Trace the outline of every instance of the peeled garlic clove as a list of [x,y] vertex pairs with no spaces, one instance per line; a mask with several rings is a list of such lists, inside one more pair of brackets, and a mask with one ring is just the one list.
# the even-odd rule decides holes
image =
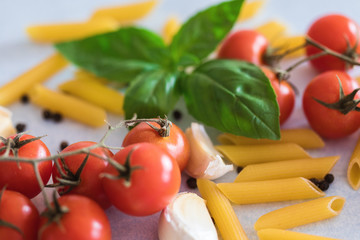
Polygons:
[[11,121],[12,114],[7,108],[0,106],[0,136],[6,138],[10,136],[15,134],[16,132],[15,128],[13,126],[12,119]]
[[185,170],[189,175],[195,178],[201,178],[214,179],[218,178],[222,176],[228,172],[233,170],[233,165],[229,165],[225,164],[220,153],[215,149],[213,144],[207,134],[203,125],[196,123],[192,123],[190,128],[187,129],[185,133],[189,141],[190,145],[190,158]]
[[204,239],[209,240],[218,239],[217,232],[209,213],[206,207],[205,200],[194,193],[185,192],[183,193],[179,193],[174,199],[161,213],[158,229],[159,240],[202,240]]

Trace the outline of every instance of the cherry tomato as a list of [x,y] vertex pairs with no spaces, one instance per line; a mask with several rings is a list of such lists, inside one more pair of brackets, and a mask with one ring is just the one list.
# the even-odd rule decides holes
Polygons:
[[281,125],[282,124],[290,117],[295,105],[295,93],[293,89],[289,83],[285,81],[280,81],[273,72],[269,69],[265,67],[260,68],[262,69],[265,74],[269,79],[272,86],[275,92],[280,111],[280,115],[279,120]]
[[[101,206],[105,209],[111,206],[111,204],[101,186],[101,181],[99,176],[103,171],[108,164],[106,160],[99,158],[95,156],[89,155],[85,165],[79,177],[72,180],[79,181],[79,185],[76,186],[69,190],[69,186],[64,186],[57,189],[60,195],[67,193],[78,194],[86,196],[96,201]],[[87,154],[76,154],[64,158],[65,164],[74,176],[75,175],[85,158]],[[79,149],[91,146],[95,144],[95,142],[86,141],[82,141],[70,145],[64,149],[61,153],[71,152]],[[107,149],[100,148],[96,148],[89,151],[92,153],[104,157],[113,157],[113,154]],[[54,183],[58,183],[57,178],[61,177],[59,171],[54,163],[52,178]],[[60,159],[55,160],[61,165],[64,172],[64,167],[61,163]]]
[[254,30],[240,30],[233,33],[227,38],[223,42],[218,53],[218,58],[227,59],[234,59],[243,60],[259,65],[264,64],[263,59],[269,44],[266,38],[261,34]]
[[38,211],[33,203],[24,195],[20,193],[13,191],[9,190],[5,190],[2,195],[0,202],[0,219],[17,227],[21,231],[23,235],[19,232],[9,227],[4,226],[0,226],[0,239],[23,240],[36,240],[40,217]]
[[[124,165],[127,160],[133,170],[128,172],[130,176],[125,173],[122,177],[129,177],[129,187],[123,178],[116,180],[105,177],[102,180],[104,189],[113,205],[121,211],[127,214],[135,216],[143,216],[150,215],[159,211],[166,207],[172,199],[178,193],[180,186],[180,171],[175,161],[166,151],[154,144],[148,143],[138,143],[126,147],[115,154],[114,159],[119,163]],[[110,164],[104,172],[114,176],[119,175],[117,170]]]
[[[185,168],[190,156],[190,148],[188,140],[185,135],[183,131],[177,126],[173,122],[170,128],[170,135],[167,137],[161,137],[157,131],[152,128],[144,122],[142,122],[132,129],[125,137],[122,144],[124,147],[133,144],[143,142],[147,142],[152,143],[157,145],[169,153],[175,159],[178,164],[181,171]],[[156,123],[149,123],[156,127],[160,126]]]
[[[303,109],[310,126],[320,135],[326,138],[340,138],[349,135],[357,130],[360,125],[360,112],[352,111],[346,114],[341,113],[339,110],[329,108],[318,102],[314,99],[317,99],[325,103],[334,103],[338,102],[340,98],[339,87],[339,82],[337,76],[340,78],[343,90],[345,95],[350,94],[354,89],[358,88],[358,83],[346,73],[341,71],[327,71],[315,77],[308,85],[305,90],[303,97]],[[356,94],[355,98],[358,99],[360,95]]]
[[[0,163],[0,188],[6,185],[8,190],[12,190],[17,191],[23,194],[29,198],[32,198],[39,194],[41,190],[38,182],[36,178],[35,172],[32,164],[28,163],[19,163],[12,161],[5,161]],[[21,157],[33,159],[43,158],[49,156],[50,156],[50,152],[44,143],[40,140],[36,140],[20,147],[18,152],[18,156]],[[43,182],[45,184],[47,183],[51,175],[52,167],[52,162],[50,159],[49,161],[38,162],[38,169]],[[20,137],[20,141],[30,139],[35,137],[33,136],[25,134]],[[4,144],[0,142],[0,147],[4,146]],[[1,155],[5,154],[3,150],[0,154]],[[15,136],[9,137],[13,139],[16,137]],[[13,156],[12,151],[9,155]],[[17,147],[15,143],[15,149]]]
[[[351,52],[348,46],[350,45],[350,49],[357,45],[356,44],[357,39],[360,32],[359,26],[353,21],[346,16],[333,14],[324,16],[316,20],[310,27],[307,33],[308,36],[316,42],[321,44],[339,53],[345,54],[352,58],[356,60],[358,58],[353,56],[354,53],[359,54],[360,52],[360,44],[356,47],[355,51]],[[312,60],[310,62],[316,69],[322,72],[329,70],[346,70],[349,66],[342,60],[330,55],[319,57]],[[308,56],[321,52],[321,50],[313,46],[306,46],[306,52]]]
[[68,211],[59,217],[58,222],[54,221],[49,224],[49,217],[45,214],[43,214],[40,220],[39,240],[111,240],[111,229],[109,221],[104,211],[96,202],[89,198],[79,195],[71,195],[62,196],[57,200],[60,206],[68,209]]

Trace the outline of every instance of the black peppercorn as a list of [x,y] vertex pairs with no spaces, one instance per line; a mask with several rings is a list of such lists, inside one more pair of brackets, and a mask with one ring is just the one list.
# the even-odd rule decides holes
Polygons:
[[325,181],[330,184],[334,181],[334,175],[329,173],[330,174],[326,174],[326,176],[324,178]]
[[319,183],[319,187],[322,191],[326,191],[329,187],[329,183],[323,180],[324,181],[320,181]]
[[196,179],[191,177],[186,181],[188,187],[191,189],[196,189],[197,187]]
[[60,150],[62,151],[63,150],[69,145],[67,141],[62,141],[60,144]]
[[56,122],[61,122],[63,118],[61,114],[59,113],[54,113],[53,116],[53,120]]
[[308,179],[311,181],[311,182],[317,186],[319,186],[320,181],[319,180],[315,178]]
[[25,128],[26,130],[26,125],[23,123],[18,123],[18,125],[17,123],[15,127],[17,131],[17,133],[24,132]]
[[53,117],[53,115],[51,111],[46,109],[43,111],[43,118],[47,120],[50,119],[54,118]]
[[29,98],[28,95],[23,95],[20,100],[22,101],[20,102],[25,104],[29,102]]
[[182,114],[181,111],[177,110],[174,110],[173,112],[173,116],[175,120],[180,120],[182,118]]
[[236,168],[237,173],[240,173],[243,169],[243,167],[239,166]]

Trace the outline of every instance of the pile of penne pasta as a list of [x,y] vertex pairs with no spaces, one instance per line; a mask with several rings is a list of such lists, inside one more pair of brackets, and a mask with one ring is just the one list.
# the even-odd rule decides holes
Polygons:
[[[340,156],[332,156],[316,158],[312,158],[304,149],[320,148],[324,146],[322,139],[310,129],[290,129],[281,131],[281,141],[261,140],[250,139],[226,133],[220,135],[218,139],[221,145],[216,146],[217,150],[235,165],[243,167],[233,182],[221,183],[216,183],[206,179],[197,179],[199,191],[207,203],[208,208],[223,239],[248,239],[235,213],[231,204],[251,204],[295,200],[305,200],[305,201],[275,210],[262,216],[255,222],[254,226],[260,240],[323,239],[334,239],[295,232],[288,230],[292,228],[337,216],[341,212],[346,200],[340,196],[333,196],[325,197],[325,193],[309,179],[323,179],[331,170],[338,160]],[[360,152],[360,147],[356,150]]]

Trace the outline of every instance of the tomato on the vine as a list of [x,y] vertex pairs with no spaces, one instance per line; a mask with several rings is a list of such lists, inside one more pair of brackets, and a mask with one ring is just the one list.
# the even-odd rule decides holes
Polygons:
[[40,218],[39,213],[34,204],[24,195],[20,193],[14,191],[8,190],[4,190],[0,199],[0,220],[7,223],[12,225],[12,227],[7,226],[0,224],[0,239],[23,240],[23,239],[30,240],[36,240]]
[[[182,130],[178,126],[173,123],[170,127],[170,132],[168,137],[163,137],[154,129],[144,122],[137,124],[132,130],[131,129],[125,137],[123,141],[122,146],[126,146],[137,143],[144,142],[152,143],[157,145],[169,153],[175,159],[178,164],[181,171],[185,168],[190,156],[190,148],[188,140]],[[159,124],[151,122],[148,123],[158,128]]]
[[[41,190],[34,171],[33,165],[29,163],[10,161],[0,161],[0,189],[6,185],[8,190],[12,190],[20,192],[29,198],[33,198],[41,192]],[[24,134],[19,138],[20,135],[9,137],[14,140],[10,148],[17,152],[18,157],[33,159],[37,159],[50,156],[50,153],[46,145],[40,139],[23,144],[27,140],[35,138],[34,136]],[[39,162],[37,163],[38,169],[43,183],[46,184],[51,176],[52,166],[52,160]],[[7,143],[1,142],[0,144],[0,148],[6,146]],[[4,155],[5,150],[0,152],[0,155]],[[14,156],[13,151],[10,151],[10,156]]]
[[[316,42],[330,49],[347,56],[355,60],[360,52],[359,36],[360,28],[354,21],[345,16],[337,14],[322,16],[314,22],[312,24],[308,30],[307,35]],[[310,63],[318,70],[322,72],[329,70],[345,70],[351,66],[344,61],[334,56],[326,55],[311,60]],[[306,48],[306,52],[308,56],[320,53],[320,49],[309,44]]]
[[[60,209],[60,213],[58,210],[54,216],[47,208],[41,217],[38,240],[63,240],[65,239],[72,240],[111,240],[111,229],[109,221],[104,211],[96,202],[89,198],[79,195],[70,195],[61,196],[61,197],[57,199]],[[56,204],[52,204],[54,208]]]
[[[349,99],[341,96],[339,80],[340,79],[344,95],[345,96],[350,94],[359,87],[356,80],[352,79],[348,74],[342,71],[327,71],[315,77],[308,85],[305,90],[303,97],[303,110],[310,125],[320,136],[327,138],[340,138],[351,134],[357,130],[360,126],[360,112],[354,111],[357,104],[351,98]],[[360,94],[356,93],[354,96],[354,100],[360,99]],[[351,106],[353,110],[348,107]]]
[[247,61],[255,64],[260,65],[264,64],[264,56],[269,44],[267,39],[263,35],[258,32],[254,30],[239,30],[229,35],[224,41],[221,45],[218,54],[218,58],[225,59],[234,59]]
[[277,101],[279,106],[280,113],[280,117],[279,118],[280,124],[282,124],[290,117],[295,105],[295,94],[294,90],[290,84],[284,80],[280,80],[276,77],[275,73],[268,68],[264,67],[261,67],[261,68],[265,74],[269,79],[272,86],[275,92]]
[[[166,207],[179,190],[181,182],[180,179],[181,177],[179,168],[174,159],[166,151],[154,144],[148,143],[138,143],[126,147],[114,155],[114,160],[126,167],[123,170],[117,169],[110,164],[104,172],[108,175],[103,177],[102,181],[104,189],[113,205],[121,211],[127,214],[135,216],[143,216],[150,215],[159,211]],[[111,179],[107,176],[119,177],[118,179]]]
[[[63,158],[63,162],[59,159],[54,160],[61,166],[62,171],[66,175],[65,179],[74,182],[78,182],[78,185],[72,187],[65,184],[57,189],[60,195],[69,193],[74,194],[78,194],[86,196],[94,200],[105,209],[111,206],[111,204],[101,186],[101,180],[99,176],[109,163],[106,160],[92,155],[86,156],[88,154],[82,153],[80,154],[76,154],[69,156]],[[60,152],[63,154],[85,148],[97,144],[94,142],[86,141],[82,141],[70,145]],[[112,157],[113,153],[109,150],[104,148],[93,148],[90,152],[104,158]],[[59,183],[59,178],[64,178],[60,174],[56,164],[54,164],[52,178],[54,183]],[[87,157],[86,162],[82,170],[80,168],[86,157]],[[75,174],[79,171],[81,172],[80,175]],[[65,169],[66,166],[67,172]]]

